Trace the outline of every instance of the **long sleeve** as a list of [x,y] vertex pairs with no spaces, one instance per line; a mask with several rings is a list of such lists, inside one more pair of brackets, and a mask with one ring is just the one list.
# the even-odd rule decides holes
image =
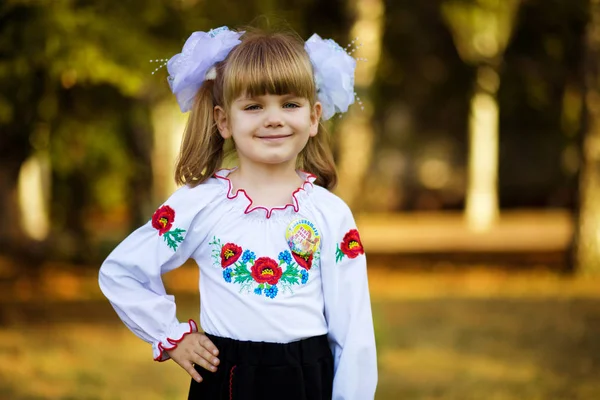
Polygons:
[[191,256],[203,237],[198,221],[199,201],[193,194],[194,189],[182,187],[171,196],[154,214],[150,221],[132,233],[114,249],[102,265],[99,272],[99,284],[102,291],[126,326],[142,339],[152,344],[154,360],[161,361],[168,359],[168,354],[163,350],[169,350],[175,347],[185,334],[197,331],[196,323],[192,320],[182,323],[176,319],[176,307],[173,296],[167,294],[162,280],[161,275],[180,266]]
[[336,198],[336,207],[323,217],[330,221],[323,243],[321,263],[325,304],[325,313],[329,331],[328,336],[334,359],[333,400],[366,400],[374,398],[377,381],[377,365],[375,341],[366,266],[366,258],[355,223],[349,208],[340,200]]

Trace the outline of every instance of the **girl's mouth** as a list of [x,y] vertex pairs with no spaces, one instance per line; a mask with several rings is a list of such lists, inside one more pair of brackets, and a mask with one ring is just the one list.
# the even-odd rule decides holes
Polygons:
[[293,136],[291,134],[287,134],[285,135],[272,135],[262,136],[258,136],[259,139],[271,141],[280,140]]

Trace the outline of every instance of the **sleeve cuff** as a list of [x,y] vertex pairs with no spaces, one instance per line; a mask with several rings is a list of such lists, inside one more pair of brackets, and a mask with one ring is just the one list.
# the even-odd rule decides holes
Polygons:
[[196,322],[191,319],[186,323],[180,323],[171,328],[163,341],[152,343],[154,360],[160,362],[168,360],[170,358],[167,352],[176,348],[178,344],[186,335],[194,332],[198,332],[198,328]]

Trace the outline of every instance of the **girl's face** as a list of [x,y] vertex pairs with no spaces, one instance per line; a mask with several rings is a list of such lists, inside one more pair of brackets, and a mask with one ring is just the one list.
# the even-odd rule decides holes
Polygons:
[[233,102],[228,113],[221,107],[215,107],[215,119],[220,132],[225,139],[233,138],[239,158],[241,164],[267,164],[271,165],[288,163],[295,167],[296,159],[310,138],[317,134],[321,111],[321,103],[315,103],[312,108],[308,99],[291,95],[273,95],[268,94],[255,97],[241,96]]

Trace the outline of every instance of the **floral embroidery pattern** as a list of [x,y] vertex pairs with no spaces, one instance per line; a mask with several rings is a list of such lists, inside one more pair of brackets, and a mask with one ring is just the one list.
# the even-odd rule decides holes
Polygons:
[[346,256],[353,259],[364,253],[364,249],[362,244],[358,230],[352,229],[345,234],[343,239],[341,243],[337,246],[336,253],[336,262],[339,262]]
[[225,268],[236,262],[242,254],[242,248],[232,243],[226,243],[222,248],[220,256],[221,258],[221,264],[222,268]]
[[152,218],[152,226],[159,231],[159,236],[162,236],[169,247],[175,251],[176,251],[178,246],[183,240],[183,235],[186,231],[182,229],[178,228],[171,230],[173,224],[175,219],[175,212],[169,205],[164,205],[156,210]]
[[282,270],[279,266],[276,261],[268,257],[259,257],[251,267],[251,275],[254,280],[259,283],[267,283],[270,285],[276,285],[281,277],[282,275]]
[[252,292],[257,295],[263,295],[272,299],[276,297],[280,290],[293,293],[292,285],[305,285],[309,279],[309,271],[312,266],[314,259],[318,258],[318,251],[315,255],[303,256],[286,250],[279,253],[277,261],[269,257],[256,257],[255,253],[249,250],[244,250],[234,243],[228,243],[222,244],[220,239],[214,238],[209,244],[213,247],[212,255],[214,266],[221,266],[224,281],[228,283],[239,284],[241,287],[240,291]]
[[292,255],[297,264],[306,270],[310,270],[312,266],[313,257],[313,253],[306,255],[301,255],[295,252],[292,252]]

